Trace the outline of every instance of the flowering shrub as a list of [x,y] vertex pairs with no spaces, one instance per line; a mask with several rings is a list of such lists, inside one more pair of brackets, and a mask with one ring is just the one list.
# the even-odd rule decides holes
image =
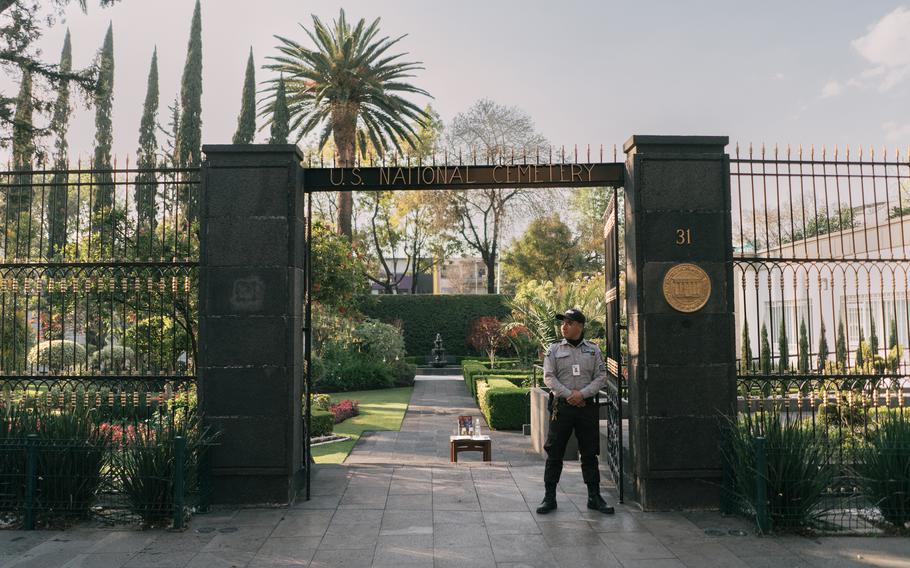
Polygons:
[[359,415],[359,402],[348,399],[345,399],[338,403],[330,405],[330,411],[334,416],[334,423],[337,424],[342,422],[354,416]]
[[475,320],[472,325],[469,334],[467,338],[468,344],[478,351],[486,353],[490,360],[491,366],[495,363],[495,356],[498,350],[508,345],[508,341],[503,333],[501,323],[496,317],[490,316],[483,316]]

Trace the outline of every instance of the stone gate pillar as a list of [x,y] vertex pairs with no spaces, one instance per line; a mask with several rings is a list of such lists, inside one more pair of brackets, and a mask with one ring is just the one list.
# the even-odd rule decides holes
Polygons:
[[718,414],[731,412],[735,395],[735,350],[731,228],[727,137],[669,136],[634,136],[624,145],[627,166],[625,196],[629,365],[629,414],[633,485],[644,510],[715,507],[719,504],[721,473]]
[[305,199],[301,189],[300,151],[292,145],[204,145],[205,161],[202,166],[199,337],[199,401],[206,423],[221,432],[219,443],[211,452],[213,503],[291,503],[303,481],[301,398],[303,362],[303,329]]

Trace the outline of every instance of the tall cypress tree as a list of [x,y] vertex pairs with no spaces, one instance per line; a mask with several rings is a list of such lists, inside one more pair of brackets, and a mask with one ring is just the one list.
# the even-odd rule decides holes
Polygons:
[[156,133],[159,96],[157,53],[157,48],[153,53],[148,76],[147,88],[140,127],[137,155],[137,168],[141,171],[137,176],[134,193],[134,201],[137,209],[138,227],[140,235],[153,233],[156,227],[156,179],[153,170],[157,164],[157,142]]
[[870,349],[873,356],[878,355],[879,343],[879,339],[877,334],[876,323],[870,309],[870,320],[871,330],[869,342]]
[[844,328],[843,320],[839,320],[836,338],[835,351],[836,362],[837,366],[840,371],[846,371],[847,365],[847,351]]
[[778,369],[781,371],[785,371],[789,369],[789,345],[784,318],[782,317],[780,322],[779,329],[778,345],[779,349],[779,362]]
[[271,122],[271,126],[269,144],[287,144],[290,130],[290,114],[287,101],[286,88],[285,82],[282,75],[279,79]]
[[824,372],[828,354],[828,347],[824,322],[822,319],[820,330],[817,359],[817,370],[820,372]]
[[32,178],[28,171],[32,169],[32,162],[35,150],[33,117],[34,109],[32,86],[32,71],[23,68],[19,92],[16,101],[16,108],[13,121],[12,144],[13,170],[23,173],[15,177],[15,182],[7,192],[7,210],[5,215],[7,232],[6,241],[8,249],[6,255],[11,258],[23,258],[28,256],[30,240],[28,235],[31,224],[28,215],[31,210],[32,192]]
[[[57,97],[54,105],[50,129],[54,137],[54,166],[55,173],[46,211],[48,231],[47,249],[46,253],[49,258],[64,248],[66,241],[67,188],[66,183],[68,163],[68,145],[67,136],[71,111],[69,82],[60,80],[57,90]],[[67,30],[58,67],[61,74],[70,73],[72,69],[72,52],[70,31]]]
[[865,359],[863,349],[865,342],[864,337],[864,333],[860,322],[859,331],[859,339],[856,352],[855,361],[854,363],[857,370],[861,371],[865,364]]
[[767,375],[771,373],[771,353],[767,328],[763,322],[760,331],[760,351],[759,355],[760,363],[760,370],[762,374]]
[[99,214],[101,223],[101,237],[102,255],[104,245],[111,242],[113,227],[109,226],[112,218],[114,187],[111,171],[112,167],[111,153],[112,145],[112,114],[114,70],[113,31],[111,23],[105,36],[100,56],[98,79],[95,88],[95,144],[92,168],[99,171],[95,176],[95,199],[92,210]]
[[809,372],[809,343],[805,321],[801,319],[800,326],[798,369],[799,373],[806,374]]
[[896,318],[892,318],[890,323],[890,327],[888,345],[889,350],[895,348],[898,344],[898,333],[897,322]]
[[195,6],[192,19],[186,59],[181,82],[181,114],[179,125],[177,147],[180,167],[195,166],[200,163],[201,143],[201,111],[202,75],[201,9],[199,0],[197,0]]
[[748,325],[748,321],[744,319],[741,340],[741,363],[740,365],[742,373],[749,373],[752,369],[752,354],[751,343]]
[[256,92],[255,74],[253,54],[252,48],[250,48],[245,74],[241,100],[241,109],[238,118],[238,122],[237,129],[232,140],[234,144],[249,144],[253,142],[255,135],[255,108],[256,102],[255,98]]

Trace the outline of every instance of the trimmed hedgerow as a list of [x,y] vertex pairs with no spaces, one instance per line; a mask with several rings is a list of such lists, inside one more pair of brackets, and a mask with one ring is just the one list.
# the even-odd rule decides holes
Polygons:
[[379,295],[359,296],[358,307],[366,316],[388,323],[400,323],[403,330],[406,352],[413,357],[430,355],[437,332],[441,335],[447,355],[465,355],[477,353],[465,343],[471,325],[478,317],[491,316],[503,319],[510,315],[510,309],[504,304],[508,296],[492,295]]
[[521,429],[526,420],[529,410],[529,404],[528,389],[516,387],[508,379],[494,379],[486,381],[479,381],[477,385],[479,406],[489,426],[494,429],[501,430],[514,430]]
[[315,437],[326,436],[332,433],[334,424],[335,417],[332,412],[324,411],[315,409],[311,409],[311,430],[310,437]]

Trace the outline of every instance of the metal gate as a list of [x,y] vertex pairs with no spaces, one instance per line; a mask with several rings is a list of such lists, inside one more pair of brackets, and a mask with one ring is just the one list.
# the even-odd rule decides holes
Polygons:
[[619,501],[623,503],[624,497],[623,442],[623,399],[627,398],[623,377],[622,352],[621,348],[624,326],[621,321],[623,294],[620,293],[620,230],[618,214],[619,210],[619,188],[614,188],[612,199],[605,214],[604,236],[605,244],[605,293],[606,315],[605,319],[607,376],[602,393],[607,412],[606,460],[619,493]]

